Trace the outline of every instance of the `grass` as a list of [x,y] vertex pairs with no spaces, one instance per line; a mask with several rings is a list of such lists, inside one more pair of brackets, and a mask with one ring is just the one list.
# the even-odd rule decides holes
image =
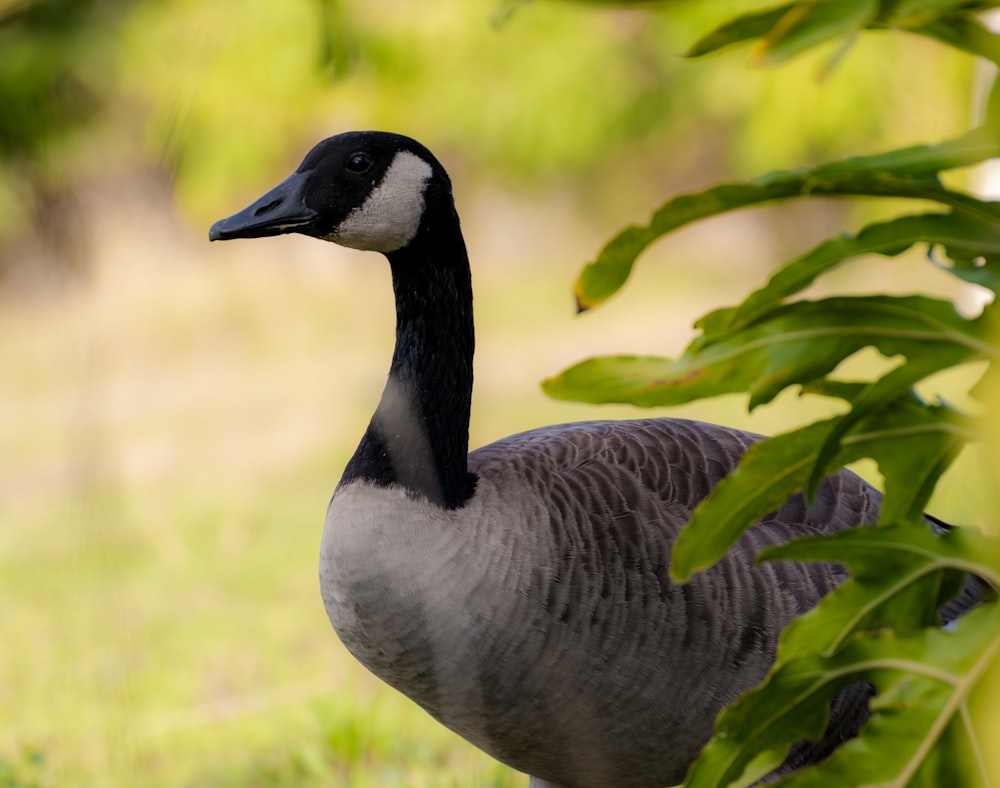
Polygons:
[[[108,225],[95,224],[98,247],[93,280],[41,300],[6,304],[0,314],[5,409],[0,412],[0,583],[5,597],[0,623],[0,788],[36,786],[523,786],[526,779],[477,752],[355,664],[330,629],[317,591],[316,562],[326,500],[377,399],[393,340],[388,274],[381,261],[296,238],[212,246],[143,214],[114,225],[143,227],[142,236],[121,236]],[[472,244],[477,263],[479,347],[472,444],[543,423],[634,414],[628,408],[596,408],[546,401],[536,382],[590,352],[675,352],[699,312],[734,299],[762,273],[720,279],[696,267],[659,267],[647,262],[616,306],[574,319],[569,286],[577,267],[598,245],[587,237],[557,254],[534,247],[538,264],[514,263],[516,249],[490,256],[488,243]],[[805,415],[810,405],[786,397],[748,423],[738,397],[671,412],[770,431]],[[708,234],[680,247],[682,252],[705,244]],[[730,247],[709,254],[736,254],[740,238]],[[954,500],[974,508],[963,488]]]

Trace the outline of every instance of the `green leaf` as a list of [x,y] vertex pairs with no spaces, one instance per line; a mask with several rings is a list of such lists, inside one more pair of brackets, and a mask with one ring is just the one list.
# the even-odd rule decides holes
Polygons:
[[[662,396],[658,390],[658,383],[668,378],[672,363],[669,359],[657,356],[618,355],[589,358],[574,365],[555,376],[542,381],[542,388],[548,396],[558,399],[594,403],[628,403],[643,407],[651,407],[662,404]],[[703,396],[712,396],[711,390],[706,388]],[[702,395],[691,395],[692,400]],[[686,400],[678,397],[678,403]]]
[[[854,528],[834,534],[805,538],[762,550],[757,561],[787,560],[812,562],[835,561],[846,566],[852,576],[823,599],[817,607],[792,622],[783,634],[778,655],[782,661],[808,653],[833,654],[854,634],[862,630],[892,626],[900,630],[937,623],[936,611],[955,589],[943,581],[943,574],[973,574],[1000,585],[1000,543],[971,529],[957,529],[942,535],[933,533],[923,522],[900,525]],[[946,593],[932,593],[923,585],[929,577]],[[904,609],[898,604],[900,596],[915,588]]]
[[910,28],[911,32],[920,34],[976,56],[982,57],[1000,66],[1000,37],[976,20],[961,15],[940,19]]
[[745,14],[725,23],[701,38],[684,53],[685,57],[692,58],[702,56],[732,45],[765,36],[796,4],[790,3],[765,11]]
[[856,235],[845,234],[826,241],[779,269],[764,287],[749,295],[739,307],[719,310],[701,319],[697,325],[707,333],[712,333],[750,322],[769,308],[811,285],[819,275],[832,269],[851,257],[876,253],[889,256],[896,255],[920,242],[943,246],[957,267],[940,266],[968,281],[970,271],[984,274],[977,277],[984,286],[995,286],[995,282],[986,276],[991,266],[1000,269],[1000,221],[995,223],[955,213],[906,216],[865,227]]
[[[834,534],[809,537],[763,549],[757,557],[757,561],[835,561],[847,567],[852,577],[825,597],[816,608],[791,622],[783,637],[778,656],[788,658],[811,652],[831,654],[847,641],[848,637],[862,628],[860,622],[865,619],[878,628],[890,623],[889,619],[870,620],[874,612],[903,589],[936,572],[955,572],[980,577],[992,586],[1000,587],[1000,541],[973,528],[956,528],[944,533],[933,531],[922,522],[851,528]],[[845,591],[860,592],[869,598],[864,608],[838,599]],[[830,626],[833,621],[844,621],[844,611],[850,614],[850,623],[843,626]],[[948,600],[939,598],[933,601],[938,604]],[[820,633],[821,627],[828,630],[826,636]]]
[[[842,448],[844,438],[855,424],[883,409],[892,401],[906,397],[916,384],[932,374],[977,358],[976,354],[961,346],[953,346],[930,353],[909,358],[902,364],[867,386],[851,399],[851,410],[839,419],[820,445],[806,488],[807,494],[813,496],[826,471]],[[911,469],[907,463],[903,483],[913,492],[905,498],[895,495],[895,484],[887,485],[891,493],[883,506],[882,519],[888,521],[918,519],[933,489],[933,485],[954,458],[961,447],[961,441],[949,441],[937,446],[928,440],[920,466]],[[890,454],[887,467],[883,468],[884,477],[891,478],[898,461]],[[927,407],[913,395],[914,406]],[[906,501],[906,507],[900,505],[901,501]]]
[[[875,460],[884,479],[884,495],[881,516],[882,523],[919,516],[929,501],[935,484],[965,443],[975,440],[977,434],[960,414],[942,405],[929,405],[919,402],[915,396],[905,395],[867,414],[847,430],[840,442],[840,451],[832,456],[826,467],[827,472],[845,464],[867,457]],[[815,465],[822,461],[823,444],[817,446]]]
[[742,15],[724,23],[699,39],[683,55],[690,58],[703,56],[733,45],[759,39],[761,43],[751,58],[760,64],[769,65],[783,62],[804,51],[838,37],[850,42],[862,29],[894,28],[929,37],[961,50],[1000,63],[1000,38],[972,16],[974,12],[999,6],[996,2],[971,3],[966,0],[917,0],[881,4],[864,0],[821,0],[815,3],[804,0]]
[[771,766],[781,762],[792,743],[804,737],[815,738],[823,727],[825,706],[839,690],[860,679],[874,682],[881,694],[872,704],[873,717],[857,739],[851,740],[823,765],[793,775],[781,784],[795,787],[841,785],[864,786],[907,785],[928,760],[954,720],[968,720],[967,705],[974,688],[1000,652],[1000,613],[996,605],[985,605],[962,618],[952,633],[930,628],[901,634],[890,631],[856,637],[837,653],[826,656],[807,654],[779,663],[765,682],[719,715],[715,736],[689,773],[686,787],[724,786],[740,779],[748,765],[767,759]]
[[[833,655],[856,632],[890,628],[905,631],[932,624],[936,626],[937,604],[943,595],[941,591],[942,586],[954,587],[942,577],[948,570],[930,561],[913,560],[909,562],[888,551],[883,557],[885,564],[872,583],[852,577],[822,599],[816,607],[793,621],[783,635],[778,656],[784,661],[806,654]],[[840,557],[830,552],[837,544],[825,544],[819,560],[843,563]],[[843,533],[863,533],[879,529],[864,527]],[[878,549],[866,544],[864,550]],[[895,542],[887,538],[893,548]],[[932,546],[928,555],[934,555]]]
[[932,257],[932,262],[940,268],[962,280],[990,290],[995,293],[1000,292],[1000,265],[990,264],[984,260],[980,261],[975,258],[971,259],[954,260],[952,265],[943,264]]
[[[592,402],[626,402],[643,406],[671,405],[725,393],[750,391],[750,408],[771,401],[781,390],[791,385],[809,383],[829,373],[842,361],[866,345],[877,348],[884,356],[923,354],[954,345],[991,359],[1000,352],[989,344],[982,322],[960,317],[950,302],[919,296],[836,297],[818,301],[805,301],[779,306],[735,332],[697,337],[676,362],[653,358],[619,357],[585,361],[542,383],[546,392],[555,397]],[[618,378],[601,381],[600,375]]]
[[[719,719],[718,730],[725,732],[705,749],[705,763],[698,763],[688,785],[723,785],[748,763],[755,763],[755,775],[763,762],[773,767],[783,759],[789,745],[809,731],[819,733],[826,701],[848,680],[824,687],[824,670],[814,671],[815,685],[804,693],[789,694],[782,681],[820,660],[831,666],[842,665],[849,650],[858,644],[850,638],[861,630],[893,624],[897,629],[918,627],[956,588],[945,580],[946,576],[972,572],[995,584],[1000,583],[1000,544],[971,530],[956,530],[943,535],[933,535],[925,525],[857,528],[826,536],[803,539],[762,551],[760,560],[833,561],[845,564],[852,576],[819,603],[818,607],[793,621],[782,638],[775,667],[765,686],[753,691]],[[988,663],[991,656],[977,649],[992,649],[989,632],[972,623],[979,612],[961,622],[945,656],[950,659],[963,704],[977,678],[969,674]],[[900,709],[896,695],[908,685],[889,683],[875,703],[876,716],[863,734],[870,748],[873,736],[910,735],[916,742],[925,736],[934,723],[925,718],[916,729],[908,724],[919,720],[912,716],[901,722],[892,717]],[[854,780],[832,779],[826,765],[793,778],[807,785],[857,784]],[[911,637],[919,643],[930,637],[938,646],[941,634],[932,630],[915,632]],[[920,768],[931,752],[927,749],[914,761],[910,759],[899,769]],[[889,674],[872,671],[849,677],[876,680]],[[1000,621],[993,617],[992,637],[1000,637]],[[885,658],[882,646],[877,643],[869,652]],[[892,649],[899,639],[879,635]],[[743,730],[732,728],[732,719],[743,719]],[[976,661],[963,660],[957,651],[962,649]],[[773,717],[761,719],[769,702]],[[892,719],[887,733],[876,727]],[[946,692],[955,701],[955,683]]]
[[692,222],[730,211],[771,201],[804,196],[864,196],[897,197],[936,201],[951,206],[956,214],[986,222],[1000,221],[1000,205],[981,201],[943,187],[936,178],[941,171],[973,165],[1000,154],[1000,136],[983,127],[956,139],[931,146],[916,146],[871,156],[854,157],[803,170],[774,172],[751,181],[722,184],[701,192],[675,197],[659,208],[646,226],[629,226],[608,242],[594,261],[585,267],[578,278],[575,289],[578,309],[585,310],[603,303],[625,283],[638,256],[650,245],[665,235]]
[[754,62],[769,65],[781,63],[817,45],[841,36],[851,35],[865,28],[877,18],[879,7],[877,0],[801,0],[790,8],[764,37],[752,55]]
[[986,133],[995,137],[1000,136],[1000,75],[994,76],[992,87],[987,100],[985,115],[984,129]]
[[883,4],[889,8],[889,15],[882,20],[893,26],[902,27],[910,27],[927,23],[946,15],[952,15],[956,12],[972,12],[986,9],[997,6],[995,2],[969,2],[969,0],[898,0],[897,2]]
[[[805,489],[825,442],[842,416],[804,426],[749,447],[738,467],[717,485],[695,511],[691,521],[681,532],[672,551],[671,575],[677,582],[685,582],[693,573],[708,567],[724,556],[747,527],[782,505],[789,496]],[[886,482],[882,521],[899,512],[920,512],[927,501],[933,484],[944,468],[940,463],[928,465],[928,457],[951,457],[970,435],[956,414],[941,406],[927,406],[911,396],[903,396],[867,414],[852,425],[842,440],[840,448],[821,471],[826,472],[865,457],[875,458]],[[856,391],[865,391],[865,387],[854,385]],[[914,485],[915,477],[925,483]]]

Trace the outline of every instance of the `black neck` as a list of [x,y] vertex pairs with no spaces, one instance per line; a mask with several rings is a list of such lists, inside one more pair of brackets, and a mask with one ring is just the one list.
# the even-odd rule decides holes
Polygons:
[[345,472],[341,483],[362,478],[381,486],[398,485],[445,508],[458,508],[473,494],[476,478],[467,471],[468,433],[472,389],[474,337],[470,267],[458,220],[450,199],[445,210],[435,212],[430,205],[418,235],[404,248],[386,255],[391,265],[397,317],[395,348],[386,387],[377,409]]

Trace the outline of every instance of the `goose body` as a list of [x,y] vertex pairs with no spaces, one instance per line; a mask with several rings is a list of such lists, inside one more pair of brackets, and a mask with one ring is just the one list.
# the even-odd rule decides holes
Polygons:
[[668,580],[670,547],[697,502],[730,470],[756,436],[699,422],[654,419],[560,425],[513,436],[470,453],[468,466],[478,477],[476,492],[462,508],[444,509],[395,487],[378,488],[363,480],[341,485],[330,504],[320,559],[321,588],[330,620],[349,651],[381,679],[403,691],[437,719],[497,759],[565,786],[664,786],[677,784],[709,737],[717,711],[764,678],[781,630],[845,576],[835,567],[792,563],[752,566],[757,550],[808,533],[828,532],[878,518],[878,494],[852,473],[827,479],[811,510],[797,497],[749,531],[724,560],[682,587]]
[[[329,504],[321,549],[320,585],[328,617],[344,644],[365,666],[453,730],[497,759],[531,775],[533,786],[656,788],[679,783],[711,733],[717,712],[762,679],[773,662],[778,633],[843,579],[843,569],[833,564],[753,563],[761,547],[877,521],[880,494],[849,471],[827,477],[810,506],[799,495],[747,531],[726,558],[682,587],[669,582],[671,545],[693,510],[759,436],[714,425],[673,419],[591,422],[545,427],[510,437],[468,453],[473,344],[471,273],[447,174],[428,150],[409,138],[380,132],[353,132],[326,139],[312,150],[292,176],[244,210],[212,226],[212,240],[297,232],[386,255],[391,266],[397,311],[396,344],[382,399]],[[865,717],[868,687],[855,684],[835,702],[825,740],[793,749],[784,771],[815,760],[856,730]]]

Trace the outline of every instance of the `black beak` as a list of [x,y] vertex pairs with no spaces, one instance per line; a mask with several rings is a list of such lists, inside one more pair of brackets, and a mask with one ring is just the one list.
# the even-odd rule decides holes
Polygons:
[[304,204],[304,189],[311,171],[307,170],[294,173],[245,209],[212,225],[208,235],[210,241],[240,238],[254,238],[272,236],[297,231],[308,226],[317,219],[317,213]]

